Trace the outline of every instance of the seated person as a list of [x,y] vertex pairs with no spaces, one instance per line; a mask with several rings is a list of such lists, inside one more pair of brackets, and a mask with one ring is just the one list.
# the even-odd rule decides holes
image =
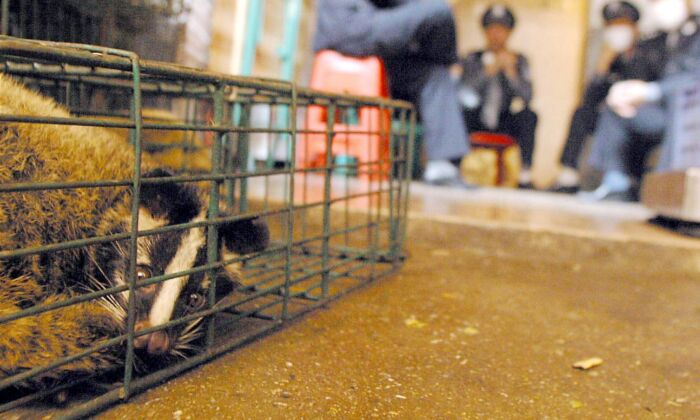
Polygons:
[[516,22],[513,12],[504,5],[493,5],[483,14],[481,23],[487,42],[486,49],[473,52],[461,61],[462,73],[460,81],[460,100],[463,107],[465,123],[469,132],[483,131],[507,134],[515,138],[521,148],[523,167],[520,176],[520,184],[529,185],[531,181],[530,169],[534,150],[537,115],[528,107],[532,97],[532,88],[528,60],[523,55],[509,50],[507,44]]
[[[579,157],[586,139],[593,134],[601,108],[612,84],[618,81],[634,79],[648,81],[653,81],[658,79],[663,68],[665,44],[664,37],[658,36],[645,40],[640,40],[639,31],[637,24],[640,18],[639,10],[628,1],[611,1],[601,11],[605,23],[604,36],[604,46],[593,76],[586,88],[581,104],[572,117],[568,136],[560,161],[563,167],[552,190],[560,192],[575,192],[579,189],[580,179],[578,168]],[[637,173],[642,173],[643,163],[635,160],[630,163]],[[641,153],[642,161],[645,153]]]
[[618,82],[611,88],[606,101],[608,106],[601,114],[594,136],[594,141],[589,161],[592,166],[603,171],[604,175],[602,183],[595,191],[583,195],[586,198],[596,200],[608,199],[625,200],[636,200],[636,180],[625,162],[626,154],[638,135],[651,136],[664,140],[659,169],[667,169],[673,137],[665,138],[667,123],[669,117],[668,98],[700,73],[700,19],[691,15],[691,0],[651,0],[649,7],[651,14],[660,28],[665,31],[662,35],[666,46],[667,59],[663,71],[662,78],[657,82],[649,82],[634,80]]
[[386,65],[392,97],[412,102],[416,105],[423,125],[425,149],[428,161],[424,173],[424,181],[434,184],[464,185],[458,167],[462,157],[469,152],[466,131],[457,99],[456,87],[449,73],[449,66],[457,61],[456,48],[456,31],[452,12],[448,5],[438,0],[318,0],[317,5],[317,26],[313,44],[314,51],[329,49],[351,56],[380,56]]

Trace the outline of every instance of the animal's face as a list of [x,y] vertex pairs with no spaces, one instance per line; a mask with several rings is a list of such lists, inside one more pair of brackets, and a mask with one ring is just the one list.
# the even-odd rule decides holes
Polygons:
[[[260,219],[245,219],[210,228],[204,227],[139,237],[137,251],[136,282],[142,282],[157,276],[171,275],[207,264],[207,229],[218,229],[221,258],[224,262],[240,255],[261,250],[267,246],[269,235],[267,227]],[[209,289],[212,282],[211,271],[198,272],[139,287],[133,297],[136,312],[136,332],[159,326],[207,308]],[[193,187],[172,183],[142,186],[142,206],[139,212],[139,231],[145,231],[165,226],[206,220],[206,211],[202,210],[199,196]],[[135,348],[152,355],[183,355],[193,349],[194,344],[204,333],[202,317],[189,322],[136,337],[134,341]],[[129,267],[128,241],[120,241],[101,248],[92,259],[94,267],[93,276],[110,285],[128,285]],[[238,263],[215,270],[217,299],[229,294],[238,284]],[[103,301],[126,331],[126,310],[130,292],[125,292],[115,297],[111,297]],[[127,232],[131,223],[126,217],[111,231],[116,232]],[[151,177],[162,177],[170,175],[162,170],[147,174]]]

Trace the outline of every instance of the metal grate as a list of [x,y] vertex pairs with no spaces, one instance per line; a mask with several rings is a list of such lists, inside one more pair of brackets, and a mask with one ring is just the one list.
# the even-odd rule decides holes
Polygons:
[[[134,53],[91,46],[32,41],[4,37],[0,39],[0,70],[68,107],[72,114],[70,118],[50,118],[34,115],[0,115],[0,128],[10,123],[101,127],[127,137],[136,157],[131,179],[112,179],[6,183],[0,185],[0,201],[8,194],[40,194],[48,190],[126,189],[133,197],[128,231],[123,234],[83,238],[20,249],[0,249],[0,270],[4,261],[79,249],[112,241],[127,241],[132,251],[139,237],[220,224],[255,216],[265,218],[271,233],[271,243],[264,251],[227,260],[218,253],[216,229],[209,229],[207,263],[178,273],[136,280],[136,251],[129,253],[129,283],[51,303],[42,303],[0,315],[0,327],[91,300],[129,290],[131,296],[142,287],[236,263],[242,264],[242,287],[218,303],[210,290],[207,305],[199,312],[138,333],[134,329],[134,305],[130,303],[127,327],[116,336],[108,336],[80,354],[68,354],[47,364],[11,374],[0,370],[0,413],[30,409],[32,401],[58,395],[69,395],[68,408],[60,413],[73,418],[91,413],[283,326],[286,322],[365,284],[396,271],[402,264],[416,113],[409,104],[397,101],[315,92],[281,81],[229,76],[140,59]],[[138,208],[144,186],[173,182],[198,185],[207,192],[208,210],[206,220],[138,231]],[[204,349],[159,367],[135,371],[134,336],[181,324],[202,316],[209,321]],[[122,362],[115,364],[117,375],[84,375],[66,384],[59,380],[40,389],[23,389],[20,384],[106,348],[121,350]],[[156,160],[161,159],[177,170],[173,178],[143,178],[140,162],[143,156]],[[377,141],[386,145],[385,152],[370,150],[366,156],[352,156],[347,140],[351,135],[354,141]],[[310,129],[305,122],[314,107],[323,109],[325,115],[342,116],[328,119],[323,129]],[[389,116],[359,130],[353,123],[365,110]],[[325,143],[325,155],[312,166],[302,151],[319,142]],[[92,392],[85,392],[81,382],[91,383]]]
[[1,0],[0,5],[0,34],[27,38],[54,41],[73,42],[96,43],[100,40],[100,28],[102,17],[95,12],[95,8],[89,9],[86,4],[81,5],[79,2],[74,4],[67,1],[27,0]]

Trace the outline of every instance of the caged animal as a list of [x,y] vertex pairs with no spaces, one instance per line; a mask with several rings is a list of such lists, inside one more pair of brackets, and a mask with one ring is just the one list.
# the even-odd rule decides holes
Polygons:
[[[0,317],[35,306],[59,302],[74,296],[127,283],[129,241],[119,241],[60,251],[20,257],[7,257],[10,251],[84,238],[130,232],[131,190],[125,187],[105,187],[13,192],[0,192]],[[129,179],[133,172],[134,152],[113,132],[99,128],[48,124],[0,123],[0,184],[121,179]],[[109,338],[127,333],[126,311],[129,291],[124,292],[0,324],[0,379],[51,363],[59,358],[77,354]],[[176,278],[137,289],[134,298],[136,310],[136,330],[161,325],[176,318],[205,308],[207,291],[212,280],[207,272]],[[139,280],[158,275],[174,273],[206,263],[206,227],[138,238],[136,275]],[[207,216],[200,194],[193,185],[167,183],[142,186],[138,229],[143,230],[201,220]],[[192,322],[137,337],[133,343],[143,360],[161,360],[185,355],[193,350],[204,329],[202,318]],[[95,375],[120,366],[126,346],[122,344],[98,351],[24,381],[20,387],[45,387],[83,375]],[[29,116],[70,117],[69,112],[51,100],[31,91],[7,75],[0,75],[0,114]],[[257,217],[218,225],[222,259],[262,250],[268,245],[269,233],[266,224]],[[239,279],[239,267],[232,265],[216,271],[217,298],[233,291]],[[155,167],[144,157],[145,177],[168,177],[170,172]]]

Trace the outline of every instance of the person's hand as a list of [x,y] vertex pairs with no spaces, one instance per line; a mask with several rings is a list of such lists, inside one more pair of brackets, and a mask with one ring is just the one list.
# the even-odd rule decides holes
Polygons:
[[610,72],[611,66],[618,54],[606,45],[605,45],[600,55],[596,68],[596,72],[600,75],[604,75]]
[[500,67],[496,54],[490,51],[486,51],[482,56],[482,63],[484,67],[484,70],[487,76],[492,77],[498,74]]
[[504,50],[497,54],[497,62],[500,70],[504,72],[507,77],[511,79],[518,79],[518,74],[517,65],[518,59],[516,54],[512,52]]
[[655,85],[639,80],[629,80],[615,83],[611,88],[606,99],[606,103],[615,113],[624,118],[633,118],[637,113],[638,109],[641,105],[654,99],[655,94]]

